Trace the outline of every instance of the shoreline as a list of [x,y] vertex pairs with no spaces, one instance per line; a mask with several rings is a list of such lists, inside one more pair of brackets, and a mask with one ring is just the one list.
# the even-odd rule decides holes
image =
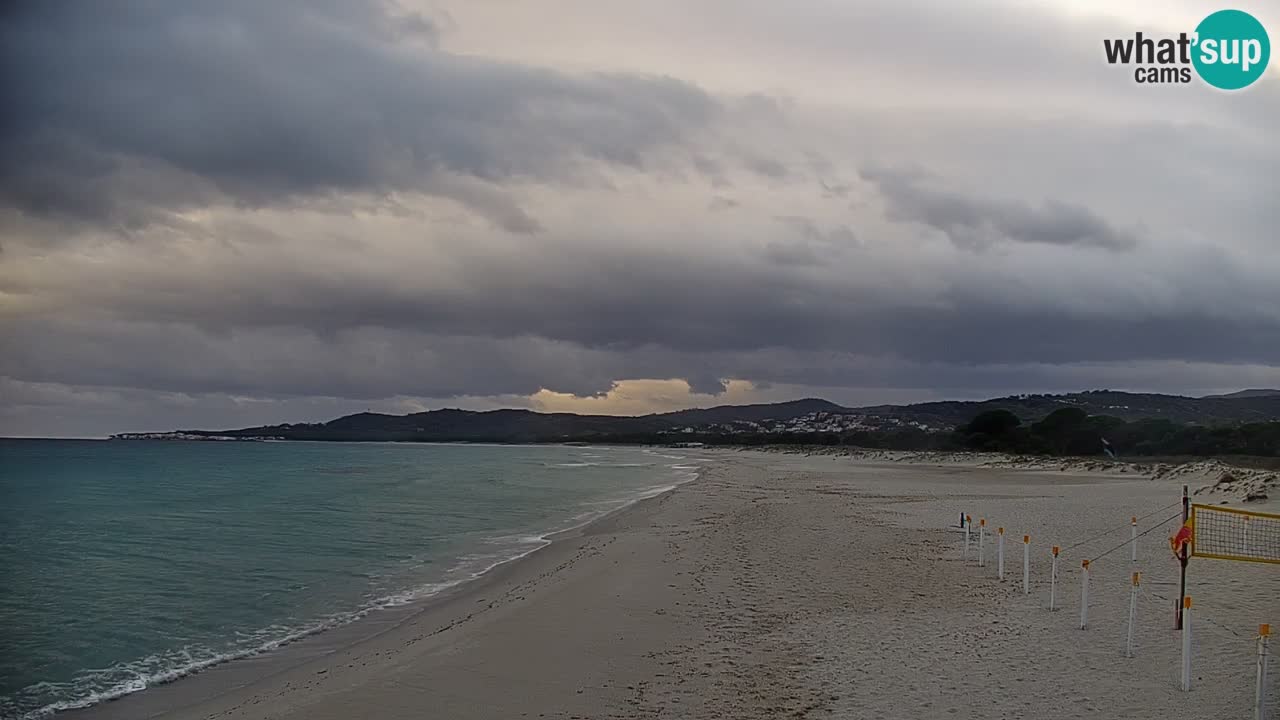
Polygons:
[[[707,464],[679,462],[696,466],[683,471],[688,477],[670,484],[637,491],[634,497],[621,500],[619,505],[575,524],[539,534],[530,549],[491,564],[470,576],[453,582],[433,593],[400,604],[388,603],[353,611],[355,618],[333,625],[303,630],[271,647],[225,658],[129,692],[94,700],[89,704],[22,716],[26,719],[112,720],[116,718],[152,718],[178,711],[190,703],[184,698],[196,698],[198,702],[225,695],[375,639],[426,613],[438,612],[519,572],[517,566],[561,543],[570,542],[591,533],[593,527],[671,493],[683,485],[695,482],[707,468]],[[173,705],[171,699],[160,695],[182,700],[180,705]]]
[[[256,672],[253,659],[227,664],[243,681],[216,693],[202,692],[203,674],[60,717],[184,720],[338,720],[356,717],[412,718],[434,716],[463,720],[499,717],[595,718],[956,717],[956,713],[1051,718],[1241,715],[1253,645],[1246,636],[1259,621],[1276,621],[1279,579],[1248,563],[1196,562],[1191,580],[1199,619],[1195,693],[1182,693],[1167,676],[1177,666],[1178,638],[1168,629],[1168,593],[1177,576],[1161,533],[1146,536],[1137,566],[1108,555],[1112,536],[1074,550],[1078,541],[1168,502],[1190,478],[955,464],[935,465],[726,450],[688,482],[556,535],[545,545],[384,623],[375,634],[342,645],[340,635],[321,634],[335,646],[272,672]],[[1060,613],[1047,612],[1048,566],[1037,560],[1031,570],[1032,593],[1024,596],[1020,576],[1002,581],[988,568],[962,558],[963,537],[952,529],[957,509],[1034,538],[1042,551],[1051,543],[1068,547],[1058,595]],[[1122,656],[1128,573],[1136,567],[1144,572],[1137,661]],[[1082,558],[1097,557],[1088,632],[1079,630],[1075,575],[1067,569]]]

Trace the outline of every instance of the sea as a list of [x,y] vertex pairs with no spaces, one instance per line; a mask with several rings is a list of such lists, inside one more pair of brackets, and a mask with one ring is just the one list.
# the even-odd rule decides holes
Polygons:
[[369,615],[421,602],[547,544],[547,535],[582,525],[609,512],[692,479],[704,458],[666,448],[360,443],[0,440],[0,717],[32,720],[129,694],[224,663],[274,652],[303,638],[351,624]]

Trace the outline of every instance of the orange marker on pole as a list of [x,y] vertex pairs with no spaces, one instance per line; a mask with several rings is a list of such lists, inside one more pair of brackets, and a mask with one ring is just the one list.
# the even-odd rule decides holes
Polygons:
[[981,566],[985,566],[985,518],[980,518],[979,525],[979,546],[978,550],[979,564]]
[[1138,535],[1137,530],[1137,517],[1134,515],[1131,519],[1131,562],[1137,562],[1137,539]]
[[1260,624],[1257,641],[1257,672],[1255,696],[1255,720],[1266,720],[1266,710],[1265,706],[1267,681],[1268,649],[1269,638],[1271,629],[1269,624]]
[[1052,612],[1056,609],[1055,605],[1056,593],[1056,581],[1058,574],[1058,566],[1059,546],[1052,546],[1051,582],[1049,608]]
[[1029,551],[1030,535],[1024,535],[1023,538],[1024,547],[1023,568],[1023,580],[1024,594],[1029,594],[1030,590],[1029,585]]
[[1082,589],[1081,604],[1080,627],[1082,630],[1087,628],[1088,604],[1089,578],[1089,569],[1090,561],[1086,559],[1082,561]]
[[1182,654],[1181,689],[1188,692],[1191,688],[1191,655],[1192,651],[1191,616],[1192,599],[1189,595],[1183,597],[1182,622]]

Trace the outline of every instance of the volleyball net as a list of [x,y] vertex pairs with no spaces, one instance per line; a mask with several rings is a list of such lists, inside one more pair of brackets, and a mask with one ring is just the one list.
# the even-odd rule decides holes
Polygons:
[[1280,514],[1264,513],[1217,506],[1192,504],[1188,525],[1191,530],[1189,541],[1190,556],[1194,557],[1280,564]]

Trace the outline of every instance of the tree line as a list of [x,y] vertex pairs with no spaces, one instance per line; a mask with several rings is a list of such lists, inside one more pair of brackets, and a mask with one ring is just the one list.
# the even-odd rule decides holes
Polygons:
[[[697,433],[680,436],[679,441],[695,441],[716,445],[762,446],[767,445],[806,445],[853,446],[874,449],[919,451],[978,451],[1051,456],[1078,456],[1105,455],[1107,447],[1118,457],[1247,455],[1267,457],[1280,457],[1280,422],[1274,421],[1212,426],[1180,424],[1164,419],[1145,419],[1130,421],[1103,415],[1091,415],[1081,408],[1068,407],[1056,410],[1042,419],[1028,424],[1009,410],[987,410],[950,432],[930,432],[914,428],[833,432],[756,433]],[[669,442],[676,438],[665,435],[627,437],[624,441]]]

